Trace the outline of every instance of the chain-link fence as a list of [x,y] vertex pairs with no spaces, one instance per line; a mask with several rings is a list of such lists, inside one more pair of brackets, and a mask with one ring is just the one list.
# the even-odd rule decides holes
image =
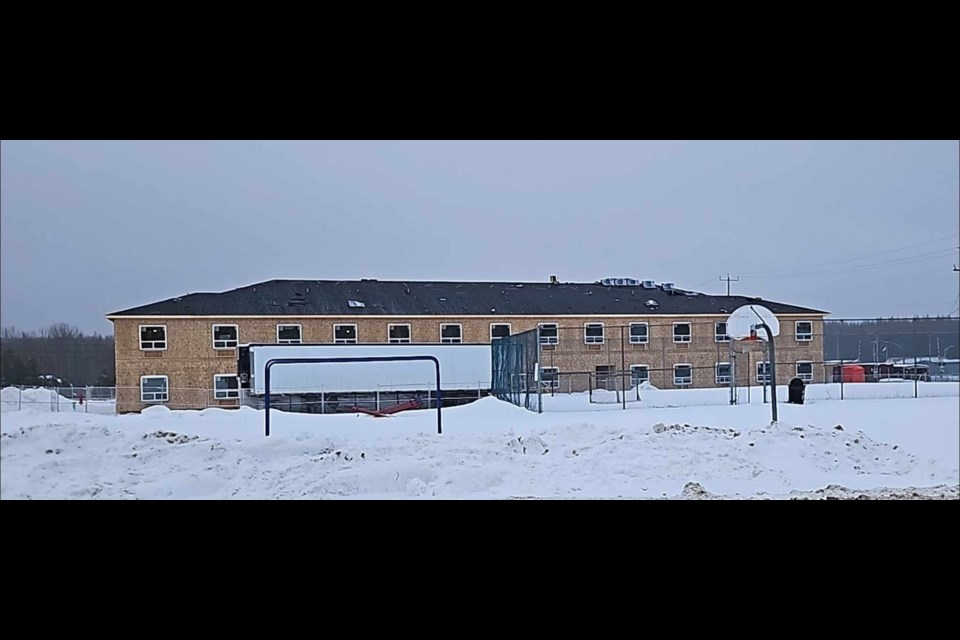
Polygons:
[[533,411],[540,411],[540,390],[538,364],[540,357],[540,345],[537,330],[531,330],[506,337],[494,339],[491,344],[492,372],[491,392],[494,396]]
[[[170,387],[44,387],[10,386],[2,389],[2,412],[15,411],[71,412],[105,414],[136,412],[152,406],[164,406],[172,410],[199,410],[207,408],[235,408],[242,405],[262,410],[264,402],[263,396],[251,395],[247,389],[201,389]],[[331,414],[361,410],[394,412],[399,405],[406,409],[422,409],[437,408],[436,391],[410,392],[397,391],[385,386],[372,391],[363,393],[277,393],[272,395],[271,405],[274,409],[306,413]],[[475,389],[443,390],[442,401],[444,407],[466,404],[487,395],[488,391],[484,383],[478,382]]]
[[[780,319],[780,334],[776,339],[776,371],[773,377],[764,340],[729,340],[724,322],[655,321],[611,325],[599,322],[573,326],[544,323],[536,330],[493,341],[495,395],[533,411],[593,408],[602,405],[623,408],[631,406],[681,406],[687,404],[734,404],[765,401],[771,379],[775,378],[780,399],[787,400],[787,385],[796,378],[804,383],[808,399],[889,398],[913,398],[960,395],[960,359],[956,351],[960,341],[960,318],[910,319],[819,321]],[[880,383],[866,387],[857,383]]]
[[38,387],[19,385],[4,387],[0,392],[0,409],[5,412],[10,411],[35,410],[54,412],[75,412],[105,414],[115,414],[116,402],[116,388],[98,386]]

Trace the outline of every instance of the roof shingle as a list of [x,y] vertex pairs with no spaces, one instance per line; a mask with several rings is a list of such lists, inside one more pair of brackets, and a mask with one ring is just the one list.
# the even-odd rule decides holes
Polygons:
[[693,315],[729,313],[743,304],[759,303],[779,314],[824,314],[828,312],[743,296],[717,296],[677,290],[669,292],[658,286],[652,289],[636,286],[607,286],[597,283],[540,283],[388,281],[271,280],[220,293],[195,293],[115,312],[107,316],[402,316],[406,315],[469,316],[484,315],[497,316],[612,315]]

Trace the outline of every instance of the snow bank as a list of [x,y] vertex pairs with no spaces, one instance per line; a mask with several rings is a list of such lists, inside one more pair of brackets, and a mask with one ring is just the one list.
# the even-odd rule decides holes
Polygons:
[[826,402],[782,406],[780,425],[770,427],[768,405],[704,406],[621,411],[536,414],[489,397],[471,404],[443,410],[444,435],[437,435],[435,411],[410,411],[386,419],[357,414],[324,416],[274,412],[271,438],[263,438],[263,412],[247,408],[232,410],[173,411],[157,405],[139,415],[111,416],[65,412],[4,412],[0,440],[0,498],[502,498],[825,497],[815,492],[833,484],[857,492],[957,485],[960,480],[960,400],[954,398]]
[[[81,405],[78,399],[68,398],[59,394],[56,389],[44,388],[32,388],[20,390],[16,387],[5,387],[0,392],[0,412],[6,413],[23,411],[36,413],[63,412],[110,414],[115,413],[115,401],[93,401],[85,400]],[[82,392],[82,387],[77,389]]]
[[[916,382],[900,380],[895,383],[848,383],[843,385],[842,396],[844,400],[916,398],[951,397],[960,397],[960,384],[953,382]],[[626,391],[628,409],[698,406],[728,405],[730,400],[730,388],[696,389],[661,389],[641,385],[639,392],[641,400],[636,402],[637,388]],[[542,398],[544,411],[623,410],[618,402],[616,392],[604,390],[593,390],[594,402],[589,403],[589,392],[550,395],[545,393]],[[841,385],[837,383],[805,385],[805,403],[841,399]],[[753,386],[748,389],[743,387],[737,389],[737,404],[763,403],[764,394],[762,386]],[[785,385],[777,385],[778,402],[786,402],[789,388]]]

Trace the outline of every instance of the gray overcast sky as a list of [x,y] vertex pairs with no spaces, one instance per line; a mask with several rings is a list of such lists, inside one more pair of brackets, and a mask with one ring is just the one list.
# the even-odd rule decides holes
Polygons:
[[30,330],[62,320],[88,331],[111,332],[106,313],[190,292],[225,290],[271,278],[301,278],[546,281],[554,273],[563,281],[592,281],[605,277],[651,278],[710,293],[725,292],[719,274],[740,275],[733,292],[829,310],[836,318],[948,313],[957,309],[960,225],[957,141],[877,142],[566,141],[3,141],[1,145],[2,324]]

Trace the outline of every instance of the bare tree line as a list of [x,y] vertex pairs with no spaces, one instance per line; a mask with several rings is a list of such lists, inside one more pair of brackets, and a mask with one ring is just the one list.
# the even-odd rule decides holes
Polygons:
[[0,331],[0,385],[40,385],[67,386],[106,385],[115,385],[114,337],[97,334],[86,335],[76,327],[65,323],[57,323],[34,332],[19,330],[14,327],[3,327]]
[[947,357],[956,358],[960,349],[960,317],[928,317],[910,318],[882,318],[870,320],[827,320],[824,324],[824,359],[858,359],[866,361],[885,360],[889,357],[899,358],[924,357]]

